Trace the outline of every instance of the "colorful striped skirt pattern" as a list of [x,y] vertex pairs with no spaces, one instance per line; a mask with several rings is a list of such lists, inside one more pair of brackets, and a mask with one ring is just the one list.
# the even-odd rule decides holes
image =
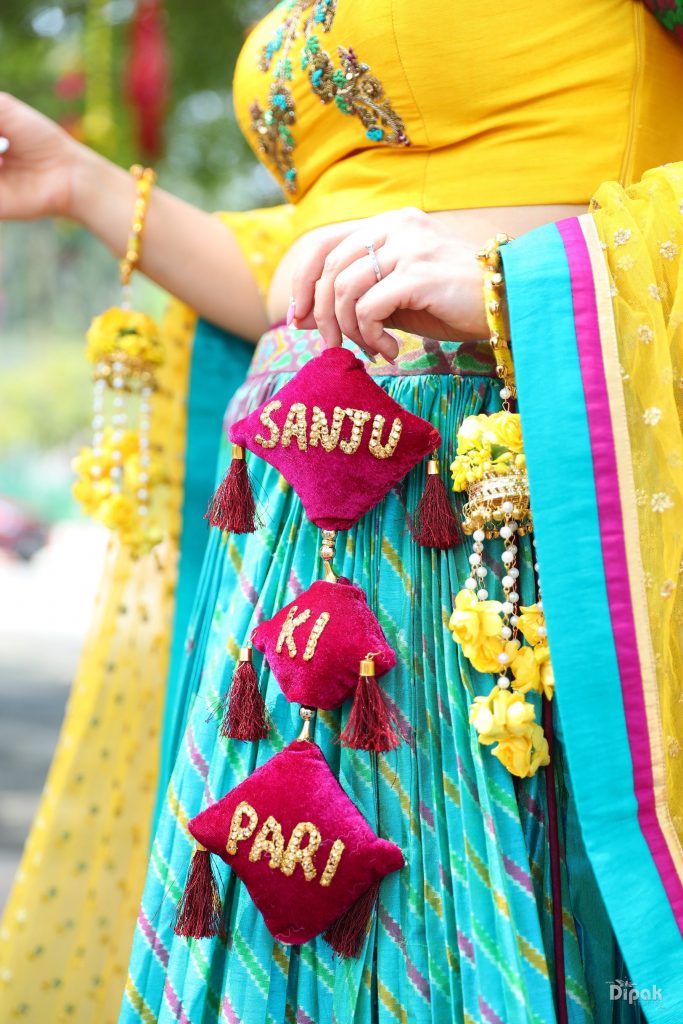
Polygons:
[[[515,780],[477,739],[468,721],[468,705],[475,694],[487,692],[491,679],[479,676],[461,656],[447,628],[454,596],[469,573],[468,544],[444,553],[418,548],[406,527],[406,513],[417,505],[426,478],[423,464],[337,543],[336,571],[362,586],[397,656],[399,665],[382,682],[410,737],[397,750],[381,756],[341,748],[337,739],[350,710],[319,712],[313,735],[342,785],[376,831],[402,848],[407,866],[383,882],[374,923],[359,960],[338,960],[320,937],[298,948],[274,941],[244,887],[221,862],[226,937],[188,941],[173,934],[173,919],[194,847],[186,829],[188,819],[225,794],[299,734],[298,707],[288,703],[265,665],[257,665],[273,726],[268,739],[253,744],[221,738],[211,710],[229,684],[239,652],[255,625],[273,614],[320,577],[319,533],[305,518],[298,498],[275,470],[259,459],[250,459],[255,489],[264,508],[265,526],[253,535],[226,538],[212,531],[187,639],[181,686],[191,710],[155,835],[120,1022],[271,1024],[322,1022],[381,1024],[551,1024],[556,1021],[552,907],[544,772],[529,780]],[[563,930],[568,1016],[571,1022],[639,1020],[638,1010],[608,1002],[608,982],[624,973],[582,846],[564,773],[560,743],[555,762],[562,848]],[[432,422],[442,433],[441,471],[447,477],[459,425],[467,415],[500,409],[499,386],[487,347],[406,339],[396,366],[367,364],[377,383],[406,408]],[[231,403],[227,420],[237,419],[276,391],[317,351],[318,334],[277,328],[262,338],[248,378]],[[526,538],[520,558],[522,603],[533,601],[532,552]],[[221,472],[229,447],[224,443]]]

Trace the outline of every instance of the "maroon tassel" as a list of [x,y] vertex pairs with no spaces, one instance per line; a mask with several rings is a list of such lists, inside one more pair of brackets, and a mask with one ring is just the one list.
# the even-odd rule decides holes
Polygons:
[[358,958],[369,927],[370,919],[378,898],[380,882],[376,882],[363,894],[355,901],[347,911],[334,921],[325,933],[323,937],[338,955],[344,958]]
[[174,929],[175,934],[186,937],[201,938],[219,935],[222,931],[222,900],[208,850],[198,843],[192,857],[183,894],[178,905]]
[[210,525],[218,527],[222,531],[236,534],[253,533],[259,524],[256,512],[256,507],[245,458],[244,448],[238,445],[232,445],[232,465],[212,498],[204,518],[209,520]]
[[420,546],[444,550],[456,547],[463,539],[459,524],[451,506],[440,472],[438,460],[434,458],[427,461],[427,474],[424,492],[415,512],[411,526],[412,537]]
[[259,740],[267,737],[269,729],[264,701],[259,689],[257,676],[252,663],[252,649],[249,647],[240,649],[240,659],[234,674],[230,689],[223,703],[223,707],[227,703],[220,734],[230,738],[242,740]]
[[400,742],[395,715],[388,708],[376,678],[374,661],[369,657],[361,661],[359,678],[352,707],[347,724],[340,738],[343,745],[349,748],[385,752],[396,748]]

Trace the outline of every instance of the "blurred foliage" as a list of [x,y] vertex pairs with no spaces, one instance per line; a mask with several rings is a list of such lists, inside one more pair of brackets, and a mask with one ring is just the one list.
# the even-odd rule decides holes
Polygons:
[[[0,377],[0,457],[22,454],[22,448],[62,446],[84,430],[91,417],[90,368],[84,359],[81,350],[70,341],[52,338],[48,347],[38,341],[27,344],[22,340],[22,358],[13,365],[3,367]],[[36,362],[39,362],[40,372],[36,374]]]
[[[68,223],[39,222],[0,225],[0,489],[41,500],[37,480],[50,476],[51,495],[56,487],[66,504],[70,479],[69,460],[88,433],[91,397],[89,369],[83,355],[83,335],[91,317],[119,299],[116,264],[102,246],[81,229]],[[157,166],[161,184],[205,209],[241,209],[277,201],[278,191],[270,175],[257,163],[238,129],[232,108],[231,75],[247,29],[273,6],[274,0],[163,0],[170,61],[171,89],[165,125],[166,150]],[[80,136],[86,107],[82,78],[96,79],[111,103],[112,130],[97,148],[125,167],[139,158],[131,118],[124,96],[125,73],[130,53],[130,31],[137,0],[0,0],[0,89],[9,91]],[[136,278],[136,303],[153,313],[158,312],[163,296],[143,279]]]
[[[231,103],[231,75],[247,29],[273,6],[272,0],[201,0],[201,4],[180,0],[165,0],[164,7],[171,66],[171,92],[166,124],[167,152],[160,169],[163,178],[188,187],[192,193],[213,197],[236,196],[229,206],[252,204],[275,197],[275,188],[267,174],[258,167],[236,124]],[[0,50],[3,56],[0,72],[0,88],[10,91],[56,120],[69,125],[77,124],[84,112],[83,95],[69,96],[68,78],[97,67],[97,34],[87,33],[87,14],[94,0],[64,0],[60,4],[39,0],[2,0],[0,15]],[[112,43],[112,98],[115,132],[106,147],[107,155],[126,165],[138,158],[124,95],[125,68],[129,55],[130,25],[135,9],[135,0],[97,0],[97,23]]]

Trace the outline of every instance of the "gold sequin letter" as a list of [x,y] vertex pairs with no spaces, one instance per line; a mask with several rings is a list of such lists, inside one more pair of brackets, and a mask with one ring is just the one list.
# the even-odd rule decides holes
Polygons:
[[[233,855],[237,853],[238,843],[249,838],[253,833],[257,826],[258,822],[258,815],[254,808],[246,801],[242,801],[237,806],[234,811],[231,823],[228,841],[226,847],[227,853]],[[241,821],[245,815],[248,819],[248,823],[244,826]]]
[[371,414],[365,410],[349,409],[345,410],[346,414],[352,421],[352,426],[350,439],[346,440],[341,440],[340,445],[341,450],[347,454],[354,454],[359,448],[362,438],[365,424],[370,420]]
[[340,406],[334,407],[331,430],[329,429],[326,414],[316,405],[313,409],[310,437],[310,445],[315,448],[320,443],[326,452],[332,452],[339,444],[341,429],[346,413]]
[[306,406],[302,403],[293,403],[289,411],[282,432],[281,444],[283,448],[289,447],[293,436],[296,437],[298,445],[300,451],[307,451],[307,431]]
[[249,855],[249,860],[254,863],[260,860],[262,853],[267,852],[270,856],[269,867],[273,869],[280,867],[284,849],[284,840],[280,823],[271,815],[267,818],[255,839]]
[[276,653],[280,654],[285,643],[287,644],[289,656],[293,659],[298,653],[294,639],[294,630],[307,621],[311,614],[311,609],[305,609],[299,616],[295,616],[299,606],[293,605],[289,610],[286,618],[283,624],[276,645]]
[[258,434],[254,437],[255,442],[267,449],[274,448],[279,440],[280,432],[278,425],[271,419],[271,413],[278,410],[282,404],[280,400],[273,400],[266,405],[259,416],[261,423],[270,431],[270,437],[266,439],[262,435]]
[[385,459],[390,457],[394,454],[400,438],[402,430],[402,422],[399,418],[395,418],[392,425],[386,445],[383,444],[381,440],[385,419],[381,414],[377,414],[374,419],[369,449],[372,455],[379,459]]
[[[294,873],[297,863],[301,864],[306,880],[310,881],[316,878],[317,872],[313,862],[313,858],[321,843],[322,837],[316,826],[310,822],[300,822],[294,828],[282,860],[281,869],[286,876],[290,876]],[[302,848],[301,844],[303,837],[308,834],[308,844]]]
[[313,626],[306,645],[303,657],[304,661],[309,661],[313,658],[317,645],[318,641],[330,618],[330,613],[324,612],[319,615]]
[[341,839],[337,839],[333,844],[324,870],[320,880],[320,885],[326,887],[330,885],[338,868],[345,845]]

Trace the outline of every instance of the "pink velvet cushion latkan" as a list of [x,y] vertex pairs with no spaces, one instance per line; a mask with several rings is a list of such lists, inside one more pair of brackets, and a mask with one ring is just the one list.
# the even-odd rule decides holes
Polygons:
[[289,701],[324,709],[336,708],[353,695],[358,684],[360,662],[372,654],[376,676],[380,677],[396,665],[396,655],[387,642],[379,622],[367,604],[367,599],[361,588],[342,579],[334,583],[322,580],[316,582],[272,618],[257,626],[251,637],[254,647],[263,653],[283,692]]
[[423,457],[437,449],[442,441],[438,431],[427,422],[407,411],[383,391],[366,372],[362,362],[346,349],[332,347],[308,363],[271,399],[229,428],[230,441],[264,458],[283,475],[299,495],[309,519],[323,530],[347,529],[386,495]]
[[293,945],[305,942],[324,931],[385,876],[403,867],[404,859],[399,847],[377,836],[335,779],[319,748],[313,742],[297,740],[277,754],[222,799],[189,821],[189,830],[196,840],[212,853],[221,857],[244,883],[274,938]]

